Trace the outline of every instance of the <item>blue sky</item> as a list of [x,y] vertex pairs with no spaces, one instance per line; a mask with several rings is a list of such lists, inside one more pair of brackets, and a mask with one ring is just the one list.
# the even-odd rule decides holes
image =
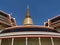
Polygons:
[[29,4],[30,8],[30,14],[32,18],[35,25],[43,25],[43,23],[48,21],[48,19],[49,19],[60,14],[60,0],[0,0],[0,10],[1,10],[9,14],[12,13],[11,17],[12,16],[15,17],[17,22],[17,25],[22,25],[23,24],[23,20],[24,20],[26,14],[27,4]]

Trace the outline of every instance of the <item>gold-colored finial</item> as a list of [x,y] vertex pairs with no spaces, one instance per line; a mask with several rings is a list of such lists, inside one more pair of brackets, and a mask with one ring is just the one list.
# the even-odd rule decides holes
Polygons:
[[26,16],[24,20],[24,25],[33,25],[33,23],[32,19],[30,15],[29,5],[27,5],[27,9]]

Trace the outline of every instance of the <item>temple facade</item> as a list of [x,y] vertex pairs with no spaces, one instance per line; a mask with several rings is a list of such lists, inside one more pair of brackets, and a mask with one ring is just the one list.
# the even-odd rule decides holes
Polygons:
[[[30,16],[30,10],[29,10],[29,6],[27,6],[26,16],[25,17],[23,22],[23,25],[22,26],[17,26],[15,18],[13,18],[10,16],[10,14],[6,14],[6,13],[4,13],[4,12],[0,11],[0,17],[2,17],[0,18],[0,23],[1,23],[0,25],[1,25],[0,27],[2,31],[0,31],[0,45],[60,45],[60,16],[58,16],[48,20],[48,22],[45,22],[43,26],[37,26],[37,25],[34,25],[33,19],[31,18],[31,16]],[[6,21],[5,20],[6,20]],[[2,27],[2,28],[1,28]],[[4,27],[4,28],[3,28]]]

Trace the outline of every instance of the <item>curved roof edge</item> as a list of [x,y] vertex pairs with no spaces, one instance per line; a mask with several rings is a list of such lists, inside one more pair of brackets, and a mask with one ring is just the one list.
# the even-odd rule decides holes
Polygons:
[[35,27],[40,28],[48,28],[52,30],[54,30],[54,28],[46,26],[34,25],[30,26],[32,25],[25,26],[27,25],[24,26],[24,25],[20,26],[16,26],[5,28],[5,30],[7,30],[17,28],[31,28]]

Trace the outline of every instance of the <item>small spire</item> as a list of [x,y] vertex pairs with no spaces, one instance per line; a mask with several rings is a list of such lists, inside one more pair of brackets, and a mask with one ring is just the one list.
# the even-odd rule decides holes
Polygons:
[[26,16],[24,20],[24,25],[33,25],[33,23],[32,19],[30,15],[29,5],[27,5],[27,9]]
[[28,4],[27,7],[26,17],[30,17],[30,13],[29,6]]

